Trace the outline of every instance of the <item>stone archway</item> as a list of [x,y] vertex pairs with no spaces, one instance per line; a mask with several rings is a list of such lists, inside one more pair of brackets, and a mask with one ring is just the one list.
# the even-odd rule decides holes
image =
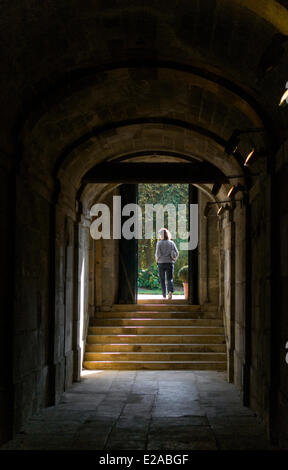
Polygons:
[[[230,343],[231,376],[244,392],[244,398],[270,422],[271,416],[287,408],[284,387],[286,373],[280,363],[286,301],[283,293],[286,279],[285,263],[280,256],[287,236],[269,229],[272,223],[280,230],[287,211],[281,203],[286,185],[280,170],[286,166],[287,114],[277,107],[286,80],[287,62],[285,55],[277,59],[287,32],[287,10],[282,1],[256,3],[247,1],[205,0],[200,2],[163,3],[147,2],[141,6],[125,1],[121,12],[107,4],[82,6],[80,17],[77,2],[71,2],[68,19],[63,1],[23,11],[19,2],[5,8],[1,33],[6,55],[3,60],[2,95],[1,177],[3,192],[3,221],[7,231],[3,239],[3,301],[11,315],[3,320],[3,345],[9,343],[3,362],[6,371],[3,386],[4,401],[11,412],[6,420],[11,430],[12,390],[16,398],[14,421],[16,428],[37,409],[57,401],[63,391],[79,373],[79,293],[78,279],[82,277],[78,243],[87,254],[89,222],[86,217],[93,191],[82,179],[95,165],[142,152],[149,158],[158,151],[164,159],[176,154],[213,164],[227,179],[214,199],[218,204],[225,201],[228,188],[236,182],[245,186],[245,201],[221,218],[221,245],[227,261],[222,266],[222,273],[231,272],[230,308],[227,302]],[[243,169],[244,156],[252,145],[244,136],[235,155],[225,154],[225,145],[235,129],[264,128],[264,133],[255,135],[254,143],[257,148],[268,150],[270,156],[254,163],[250,172]],[[264,363],[269,361],[270,353],[278,364],[276,373]],[[282,315],[275,319],[270,293]],[[212,184],[197,181],[211,194]],[[6,252],[15,254],[12,268]],[[276,263],[281,261],[285,265],[280,275]],[[100,182],[97,191],[109,189]],[[268,254],[261,258],[259,246]],[[277,163],[270,157],[278,152]],[[284,400],[279,403],[278,390]],[[11,364],[13,347],[15,362]]]

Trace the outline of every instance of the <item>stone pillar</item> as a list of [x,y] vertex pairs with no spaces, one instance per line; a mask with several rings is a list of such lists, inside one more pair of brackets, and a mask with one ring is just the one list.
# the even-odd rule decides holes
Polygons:
[[225,332],[227,344],[227,378],[229,382],[233,382],[234,378],[234,359],[235,337],[235,326],[234,322],[235,318],[235,225],[233,221],[233,211],[225,212],[222,220],[223,240],[223,249],[224,259],[223,268],[224,286],[223,295],[224,317]]
[[83,357],[85,349],[85,345],[89,322],[89,267],[90,261],[89,257],[90,235],[90,220],[82,216],[79,226],[79,240],[78,263],[78,310],[79,328],[78,347],[80,351],[80,355],[81,359],[80,364],[80,371],[82,367]]
[[234,211],[235,229],[235,340],[234,363],[234,381],[242,393],[243,403],[247,405],[247,394],[249,394],[250,356],[251,344],[251,310],[250,287],[251,281],[250,277],[251,267],[251,260],[250,237],[249,233],[250,227],[250,207],[243,203],[237,204]]
[[198,253],[199,257],[199,302],[202,307],[204,314],[218,316],[219,312],[220,267],[219,252],[220,248],[219,239],[219,230],[216,204],[211,204],[209,214],[205,218],[204,211],[207,203],[211,202],[211,200],[203,191],[199,191],[199,249]]

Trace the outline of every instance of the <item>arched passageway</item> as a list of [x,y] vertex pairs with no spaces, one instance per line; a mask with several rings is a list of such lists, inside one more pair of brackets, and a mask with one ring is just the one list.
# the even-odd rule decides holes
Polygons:
[[[91,208],[96,201],[109,201],[119,190],[119,184],[146,181],[148,170],[164,168],[164,181],[184,180],[198,188],[200,215],[199,298],[204,312],[211,307],[224,320],[227,351],[227,376],[240,390],[243,403],[256,411],[266,424],[268,436],[279,445],[287,446],[287,366],[285,359],[287,324],[285,319],[287,266],[286,239],[286,177],[287,109],[277,106],[287,82],[287,9],[284,1],[264,2],[205,0],[200,2],[147,2],[142,6],[134,2],[124,2],[120,12],[113,3],[93,2],[80,7],[77,2],[70,2],[68,19],[64,1],[22,10],[19,2],[12,6],[7,2],[1,33],[4,44],[9,43],[3,62],[1,110],[3,121],[1,144],[1,205],[3,225],[1,249],[3,275],[2,294],[5,315],[1,316],[2,380],[3,425],[0,438],[4,442],[37,410],[57,403],[73,381],[79,380],[88,324],[98,307],[109,307],[116,299],[119,267],[115,261],[106,266],[96,261],[100,251],[89,235]],[[211,280],[216,292],[212,300],[205,298],[207,275],[205,233],[209,223],[218,245],[217,279]],[[110,261],[117,258],[117,242],[103,243],[109,248]],[[203,214],[208,201],[215,203],[209,216]],[[254,153],[247,167],[244,160],[253,147]],[[232,196],[227,194],[233,185],[237,190]],[[216,217],[216,210],[222,206],[226,209]]]

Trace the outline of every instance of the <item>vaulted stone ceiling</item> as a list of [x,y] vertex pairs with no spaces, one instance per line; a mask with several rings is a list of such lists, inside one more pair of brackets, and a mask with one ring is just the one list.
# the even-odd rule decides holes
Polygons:
[[259,146],[266,147],[271,139],[276,146],[284,137],[287,130],[287,113],[277,106],[287,79],[287,54],[279,58],[271,71],[263,73],[263,58],[277,34],[288,35],[288,14],[285,3],[268,0],[257,2],[246,0],[207,0],[125,1],[109,0],[84,2],[59,0],[41,3],[37,1],[17,2],[3,1],[1,20],[2,72],[0,79],[2,88],[0,112],[2,119],[1,148],[12,158],[22,158],[27,167],[43,176],[48,184],[47,175],[51,175],[51,186],[55,175],[77,190],[85,173],[98,162],[141,150],[154,151],[174,151],[208,160],[228,175],[242,171],[240,162],[223,152],[224,145],[235,128],[266,127],[266,138],[258,136]]

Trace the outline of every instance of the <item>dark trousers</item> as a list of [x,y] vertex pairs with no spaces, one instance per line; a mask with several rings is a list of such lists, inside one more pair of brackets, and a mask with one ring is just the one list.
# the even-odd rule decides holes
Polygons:
[[[166,284],[167,281],[167,284],[168,292],[172,292],[174,291],[173,282],[174,264],[172,263],[158,263],[158,267],[161,286],[162,292],[163,297],[166,297]],[[165,276],[166,277],[166,281],[165,283]]]

